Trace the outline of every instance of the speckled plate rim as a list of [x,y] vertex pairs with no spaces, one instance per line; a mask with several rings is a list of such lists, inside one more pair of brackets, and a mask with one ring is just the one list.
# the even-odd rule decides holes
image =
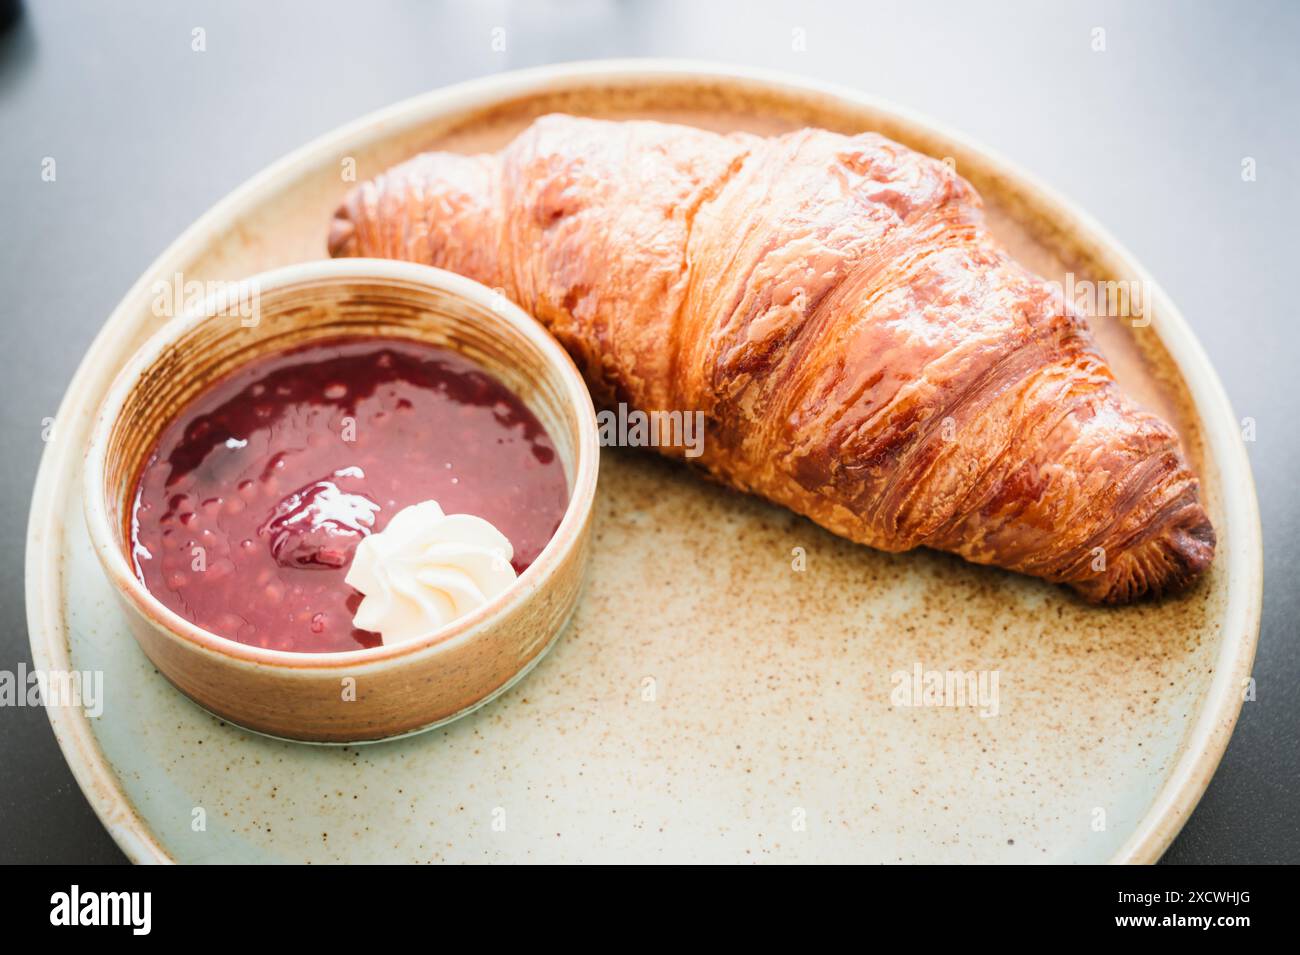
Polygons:
[[[146,298],[152,276],[173,272],[173,263],[186,261],[246,211],[266,201],[322,156],[337,156],[422,121],[552,89],[676,79],[729,84],[844,103],[891,117],[896,123],[926,137],[946,140],[1017,186],[1035,205],[1100,249],[1137,279],[1151,280],[1131,255],[1094,219],[1012,163],[941,124],[856,90],[772,71],[693,61],[633,59],[562,64],[496,75],[432,91],[369,114],[299,148],[242,184],[199,218],[150,265],[120,302],[84,356],[60,404],[56,421],[86,410],[89,397],[105,389],[119,369],[94,359],[100,345],[121,334]],[[1262,550],[1258,508],[1250,466],[1231,405],[1205,353],[1176,307],[1154,282],[1156,314],[1152,327],[1185,380],[1203,431],[1207,457],[1218,470],[1226,519],[1220,554],[1230,558],[1227,597],[1214,675],[1176,762],[1144,814],[1110,862],[1149,863],[1157,860],[1184,824],[1220,762],[1242,705],[1241,689],[1250,672],[1258,636],[1262,595]],[[46,446],[37,476],[29,519],[25,570],[28,626],[35,667],[44,670],[68,670],[72,665],[63,597],[62,515],[83,455],[79,443],[55,439]],[[86,714],[78,708],[46,707],[55,736],[81,789],[115,842],[134,863],[163,863],[175,861],[131,802],[97,742]]]

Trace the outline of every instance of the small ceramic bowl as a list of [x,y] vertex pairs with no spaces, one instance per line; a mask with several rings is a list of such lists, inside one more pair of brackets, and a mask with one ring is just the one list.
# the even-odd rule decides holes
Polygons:
[[[177,688],[213,714],[254,731],[288,739],[336,743],[380,740],[428,729],[461,716],[505,690],[535,665],[561,632],[575,606],[585,570],[599,451],[594,413],[588,391],[568,356],[528,315],[488,288],[442,270],[392,261],[347,259],[307,263],[255,276],[226,296],[217,295],[168,323],[138,350],[111,386],[89,442],[83,494],[89,533],[99,558],[124,607],[134,635],[147,656]],[[137,477],[163,426],[208,385],[250,359],[316,340],[357,335],[418,340],[454,349],[477,362],[513,390],[547,428],[564,463],[571,501],[557,531],[535,562],[501,596],[424,638],[406,643],[335,653],[300,653],[252,647],[201,629],[160,603],[137,578],[130,559],[129,506]]]

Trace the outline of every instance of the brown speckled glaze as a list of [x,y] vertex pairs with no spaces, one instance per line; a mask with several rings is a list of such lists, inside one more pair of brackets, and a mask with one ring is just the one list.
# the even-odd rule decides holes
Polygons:
[[[396,263],[360,261],[344,269],[331,262],[291,268],[249,279],[257,294],[256,323],[236,314],[186,314],[163,328],[130,362],[109,391],[87,453],[85,490],[87,519],[93,545],[124,606],[128,623],[147,656],[172,683],[210,712],[245,727],[274,736],[317,742],[360,742],[407,734],[455,717],[495,694],[536,662],[567,622],[578,597],[587,560],[589,516],[599,460],[592,402],[570,361],[528,318],[481,286],[437,270],[397,267]],[[458,351],[495,375],[537,415],[553,439],[571,486],[567,515],[540,556],[505,594],[424,640],[332,654],[297,654],[240,644],[202,630],[155,599],[130,569],[130,504],[137,474],[163,426],[208,385],[249,360],[309,342],[351,336],[420,340]]]
[[[120,305],[72,384],[42,468],[29,538],[28,604],[37,665],[103,668],[110,697],[103,718],[52,709],[55,733],[90,800],[129,856],[142,861],[1154,861],[1177,832],[1213,773],[1236,718],[1258,631],[1260,552],[1253,488],[1231,410],[1194,338],[1162,293],[1150,328],[1103,320],[1092,329],[1126,390],[1178,427],[1222,543],[1214,565],[1197,588],[1175,600],[1116,609],[1093,608],[1051,586],[928,552],[892,556],[849,544],[782,510],[705,483],[675,465],[632,450],[603,451],[587,587],[564,637],[525,681],[476,713],[424,735],[371,747],[305,747],[245,734],[199,711],[164,683],[132,642],[82,529],[77,487],[86,425],[127,356],[152,329],[149,283],[178,269],[197,279],[227,279],[325,254],[322,228],[350,184],[339,180],[340,162],[352,157],[360,181],[423,149],[495,149],[534,116],[555,110],[610,117],[643,116],[767,134],[807,123],[845,132],[872,129],[936,156],[950,156],[985,198],[994,230],[1019,260],[1046,277],[1144,277],[1131,258],[1087,216],[957,135],[854,92],[725,68],[640,61],[550,68],[438,91],[360,121],[295,154],[224,201],[161,257]],[[970,708],[901,708],[890,705],[891,675],[919,663],[934,669],[995,669],[1001,674],[1000,715],[986,719]],[[192,807],[207,809],[208,831],[191,831]]]

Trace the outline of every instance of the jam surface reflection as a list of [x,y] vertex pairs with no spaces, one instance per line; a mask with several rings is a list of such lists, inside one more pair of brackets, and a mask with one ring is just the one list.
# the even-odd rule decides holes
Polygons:
[[511,540],[518,573],[534,561],[558,527],[569,498],[564,472],[551,440],[538,420],[509,389],[457,353],[421,343],[356,339],[316,343],[250,362],[199,395],[166,427],[136,484],[132,533],[136,571],[149,590],[172,610],[203,628],[249,645],[318,653],[379,645],[380,636],[351,626],[360,595],[343,581],[357,543],[405,506],[433,499],[448,513],[471,513],[489,520]]

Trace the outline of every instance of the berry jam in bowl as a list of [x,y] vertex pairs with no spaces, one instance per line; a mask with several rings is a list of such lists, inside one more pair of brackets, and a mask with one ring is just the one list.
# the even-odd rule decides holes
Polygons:
[[110,388],[88,448],[84,492],[89,534],[140,646],[161,672],[187,696],[223,719],[268,735],[317,742],[360,742],[410,734],[460,716],[502,692],[536,663],[560,634],[578,599],[585,568],[599,452],[591,398],[570,359],[536,322],[496,293],[460,276],[408,263],[355,259],[303,264],[256,276],[164,325],[131,359]]

